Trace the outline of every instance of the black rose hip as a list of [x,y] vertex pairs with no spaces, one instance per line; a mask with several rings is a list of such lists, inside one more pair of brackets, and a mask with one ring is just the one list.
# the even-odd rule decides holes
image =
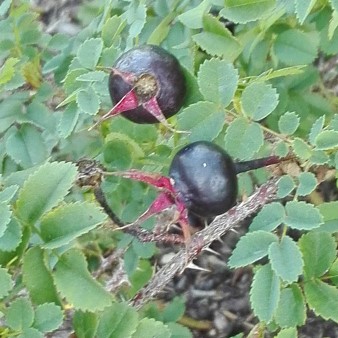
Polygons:
[[178,60],[171,54],[161,47],[153,45],[141,45],[125,52],[116,60],[109,78],[109,91],[114,107],[106,114],[98,122],[119,114],[136,123],[161,123],[169,127],[166,119],[177,113],[182,107],[186,92],[186,83],[184,74]]

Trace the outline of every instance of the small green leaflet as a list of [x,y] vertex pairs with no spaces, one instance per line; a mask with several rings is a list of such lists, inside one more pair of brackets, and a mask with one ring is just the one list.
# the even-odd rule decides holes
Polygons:
[[10,206],[5,202],[1,202],[0,205],[0,216],[1,214],[0,223],[0,237],[5,233],[8,224],[11,220],[12,211],[10,210]]
[[317,1],[315,0],[306,1],[300,0],[296,0],[296,4],[295,2],[296,7],[296,11],[297,17],[301,25],[302,24],[303,24],[305,20],[310,13]]
[[121,19],[122,18],[115,15],[111,17],[104,23],[104,25],[102,29],[102,37],[104,44],[106,47],[110,47],[120,38],[120,34],[126,25],[126,21]]
[[309,142],[313,145],[315,145],[315,142],[316,138],[321,131],[324,125],[325,121],[325,115],[323,115],[317,119],[313,124],[310,131],[309,138]]
[[59,135],[63,138],[67,138],[71,134],[75,127],[79,117],[79,110],[77,104],[74,102],[70,102],[72,103],[68,104],[61,117],[59,123],[58,127],[58,131]]
[[256,271],[252,284],[250,292],[250,300],[255,314],[260,320],[269,323],[272,319],[278,304],[280,296],[280,280],[276,275],[271,268],[270,263],[261,267]]
[[21,165],[26,168],[42,163],[47,157],[47,150],[46,143],[42,135],[35,126],[27,123],[21,125],[20,128],[10,134],[6,141],[6,150],[9,156],[17,163]]
[[232,64],[226,62],[218,59],[212,58],[214,59],[207,60],[201,65],[198,74],[198,82],[200,90],[206,100],[220,104],[224,107],[227,107],[231,102],[237,88],[238,80],[238,71],[234,68]]
[[23,259],[23,264],[22,268],[23,274],[23,282],[29,293],[30,297],[35,304],[42,304],[51,302],[59,305],[60,301],[55,288],[51,273],[47,268],[45,262],[44,252],[41,248],[36,246],[31,248],[24,254]]
[[297,328],[293,327],[289,327],[291,328],[282,329],[275,337],[276,338],[296,338],[298,337]]
[[0,238],[0,250],[8,252],[8,251],[12,251],[17,248],[21,241],[22,234],[22,230],[21,227],[15,218],[13,217],[7,226],[5,231],[3,234]]
[[283,328],[300,326],[304,325],[306,317],[306,308],[303,295],[300,288],[297,284],[293,284],[289,287],[285,288],[281,290],[280,301],[279,300],[277,311],[276,309],[275,319],[278,325]]
[[[87,202],[80,203],[78,202],[59,206],[43,216],[41,223],[41,236],[45,243],[42,247],[52,249],[71,243],[70,242],[83,234],[88,232],[104,221],[107,216],[95,204]],[[73,222],[75,218],[77,222]]]
[[90,69],[94,69],[97,64],[101,54],[103,48],[103,44],[102,39],[98,38],[93,38],[85,41],[79,46],[77,54],[79,61],[83,67]]
[[301,159],[306,160],[310,158],[312,154],[312,150],[309,145],[299,138],[295,138],[292,143],[293,149],[296,155],[301,158]]
[[284,236],[279,243],[276,242],[271,244],[269,248],[269,257],[273,271],[284,281],[288,283],[296,282],[299,276],[301,275],[303,267],[303,262],[301,253],[296,243],[288,236]]
[[291,135],[296,131],[299,125],[300,121],[300,119],[298,115],[294,112],[287,112],[281,116],[278,122],[278,126],[280,131],[282,134]]
[[71,163],[59,162],[48,162],[41,166],[32,174],[28,178],[20,191],[16,205],[15,213],[18,218],[25,223],[29,224],[33,224],[46,212],[50,210],[63,200],[71,187],[77,175],[77,169],[75,165]]
[[61,325],[63,321],[63,313],[60,307],[52,303],[46,303],[38,306],[35,310],[35,316],[33,324],[33,327],[40,331],[45,333],[50,332],[57,329]]
[[264,137],[263,132],[261,126],[257,123],[248,121],[247,119],[241,117],[232,121],[226,131],[225,139],[225,145],[226,149],[232,157],[243,160],[251,159],[255,153],[259,151],[262,146],[264,142]]
[[254,218],[249,228],[249,232],[258,231],[256,230],[272,231],[283,222],[285,217],[285,213],[284,208],[282,204],[278,202],[275,202],[264,205],[263,207],[259,212]]
[[203,17],[206,12],[208,12],[211,6],[210,4],[210,0],[203,0],[199,5],[179,15],[178,18],[185,26],[191,29],[198,29],[203,27]]
[[19,59],[11,57],[7,59],[6,60],[0,69],[0,85],[5,84],[10,81],[13,77],[15,73],[15,66],[19,61]]
[[292,228],[300,230],[310,230],[319,227],[323,222],[322,216],[320,214],[318,209],[311,204],[301,201],[291,201],[287,202],[285,208],[287,216],[286,215],[285,223]]
[[298,176],[299,182],[299,186],[297,187],[296,194],[301,195],[299,196],[304,196],[308,195],[315,189],[317,185],[317,181],[316,177],[313,173],[307,172],[303,172]]
[[276,107],[278,103],[278,96],[276,89],[271,86],[270,84],[266,84],[262,82],[253,82],[244,89],[241,100],[243,110],[247,116],[251,118],[255,121],[259,121],[271,114]]
[[308,280],[304,285],[305,296],[310,308],[318,315],[322,317],[327,320],[330,319],[338,323],[338,291],[337,287],[330,285],[318,280]]
[[28,328],[32,325],[34,318],[34,311],[32,306],[28,299],[24,298],[18,298],[12,302],[6,310],[6,322],[12,329],[16,330],[20,330]]
[[94,115],[99,111],[101,102],[99,97],[95,90],[91,87],[86,87],[88,88],[82,89],[78,92],[77,91],[76,101],[80,110],[87,114]]
[[8,272],[7,269],[1,268],[0,269],[0,299],[8,295],[9,291],[13,288],[14,284],[11,278],[11,276]]
[[284,64],[291,66],[308,64],[312,63],[317,55],[317,50],[319,42],[318,36],[295,29],[290,29],[285,31],[278,34],[273,46],[275,54],[278,60]]
[[136,328],[138,324],[138,313],[133,308],[129,306],[125,303],[120,302],[113,304],[104,310],[101,316],[97,331],[95,337],[98,338],[120,338],[131,337],[132,333],[135,332]]
[[309,232],[301,237],[299,241],[299,246],[301,251],[302,251],[304,263],[304,272],[307,279],[308,280],[314,277],[321,277],[330,267],[333,263],[336,257],[336,243],[334,238],[329,233],[325,232]]
[[154,332],[156,332],[156,338],[169,338],[173,337],[168,327],[163,323],[159,321],[156,321],[152,318],[143,318],[138,324],[136,330],[137,331],[132,334],[131,338],[140,338],[149,337],[153,336]]
[[273,243],[278,241],[278,237],[271,233],[264,231],[259,230],[251,233],[248,233],[240,238],[237,244],[230,257],[228,264],[231,268],[236,268],[248,265],[262,258],[268,254],[269,246]]
[[220,14],[225,18],[236,23],[245,23],[256,20],[261,18],[272,10],[276,4],[276,0],[225,0],[224,9],[221,10]]
[[325,130],[321,132],[320,132],[315,139],[315,144],[317,148],[317,149],[324,150],[331,149],[337,147],[338,147],[338,131],[330,130]]
[[56,265],[53,275],[56,287],[63,297],[74,306],[75,309],[80,309],[84,311],[100,311],[112,303],[112,295],[108,292],[92,277],[87,268],[87,264],[84,254],[75,249],[71,249],[63,254]]
[[191,105],[186,108],[179,114],[178,119],[177,125],[179,130],[184,130],[189,131],[188,137],[191,142],[196,141],[201,139],[211,141],[215,139],[221,131],[223,127],[225,118],[225,113],[214,103],[205,101],[201,101]]

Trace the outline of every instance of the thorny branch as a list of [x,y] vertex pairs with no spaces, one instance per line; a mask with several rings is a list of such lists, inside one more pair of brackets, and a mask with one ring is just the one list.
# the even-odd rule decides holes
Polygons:
[[157,272],[150,281],[130,302],[134,307],[139,308],[156,296],[177,273],[182,273],[187,266],[201,251],[209,246],[213,241],[218,239],[228,231],[236,226],[242,221],[259,210],[263,206],[275,198],[277,190],[277,180],[275,177],[262,186],[252,195],[245,201],[234,207],[224,214],[218,217],[208,226],[194,235],[191,239],[190,243],[176,254],[169,263],[168,263]]
[[[140,308],[162,291],[175,275],[183,272],[187,265],[193,261],[201,251],[209,247],[212,242],[218,239],[231,229],[235,227],[241,222],[258,211],[264,205],[275,199],[277,190],[277,178],[273,178],[265,184],[260,187],[245,201],[237,205],[225,213],[215,218],[213,222],[202,230],[195,234],[187,245],[180,250],[172,259],[155,274],[149,282],[130,302],[135,308]],[[124,231],[136,237],[141,241],[146,242],[150,241],[159,242],[165,242],[173,244],[182,244],[183,240],[181,236],[165,233],[154,233],[146,230],[136,225],[129,227],[124,227],[125,225],[115,214],[110,208],[100,187],[102,172],[100,168],[89,162],[82,162],[78,164],[81,175],[79,185],[91,185],[94,189],[94,193],[97,200],[114,223],[120,227]],[[95,176],[95,181],[91,178]]]

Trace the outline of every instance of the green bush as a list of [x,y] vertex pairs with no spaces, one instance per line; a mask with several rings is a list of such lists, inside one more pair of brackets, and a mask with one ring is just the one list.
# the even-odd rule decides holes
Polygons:
[[[192,141],[207,140],[219,144],[238,160],[248,160],[273,154],[283,157],[291,153],[298,168],[283,171],[278,182],[278,200],[263,206],[253,220],[246,235],[241,237],[228,263],[232,269],[254,264],[254,276],[250,292],[251,307],[262,326],[281,337],[296,337],[298,328],[305,324],[307,307],[320,317],[338,322],[338,264],[337,255],[338,205],[336,201],[325,201],[315,192],[319,182],[336,178],[338,138],[337,98],[334,91],[326,86],[316,63],[319,58],[325,60],[338,53],[338,1],[267,0],[131,1],[96,0],[82,3],[77,18],[82,27],[78,35],[48,34],[43,30],[37,13],[26,0],[4,0],[0,6],[0,139],[0,324],[0,336],[39,337],[60,327],[65,313],[74,309],[72,327],[78,337],[149,337],[155,331],[158,337],[192,337],[187,329],[175,322],[184,314],[184,302],[177,298],[155,319],[127,304],[151,278],[153,271],[151,258],[156,251],[155,243],[145,243],[127,233],[110,228],[106,214],[98,205],[90,189],[77,186],[78,172],[76,162],[84,158],[94,159],[102,164],[106,171],[118,171],[132,168],[166,174],[172,157],[183,146]],[[137,125],[121,117],[115,117],[88,131],[98,118],[111,108],[107,84],[109,73],[105,71],[123,51],[143,43],[159,44],[177,57],[184,69],[188,85],[188,92],[183,109],[168,121],[175,129],[189,133],[176,133],[160,125]],[[109,207],[127,223],[135,220],[154,198],[156,192],[144,184],[108,175],[101,184]],[[107,276],[95,274],[111,250],[122,252],[116,263],[124,272],[120,287],[108,291]],[[260,169],[254,179],[246,173],[239,175],[240,196],[252,195],[255,182],[266,183],[270,174]],[[289,228],[301,233],[299,241],[289,236]],[[151,221],[145,227],[151,229]]]

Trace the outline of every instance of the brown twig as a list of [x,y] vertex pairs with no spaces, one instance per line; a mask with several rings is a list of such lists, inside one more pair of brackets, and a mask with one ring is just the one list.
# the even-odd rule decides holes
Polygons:
[[187,266],[203,249],[208,247],[213,241],[218,239],[230,229],[236,226],[242,221],[259,210],[264,205],[272,200],[276,197],[277,187],[277,180],[275,177],[262,186],[244,202],[234,207],[224,214],[218,217],[208,226],[193,236],[189,244],[175,255],[170,262],[160,269],[153,277],[150,281],[130,302],[134,307],[139,308],[156,296],[176,274],[183,272]]

